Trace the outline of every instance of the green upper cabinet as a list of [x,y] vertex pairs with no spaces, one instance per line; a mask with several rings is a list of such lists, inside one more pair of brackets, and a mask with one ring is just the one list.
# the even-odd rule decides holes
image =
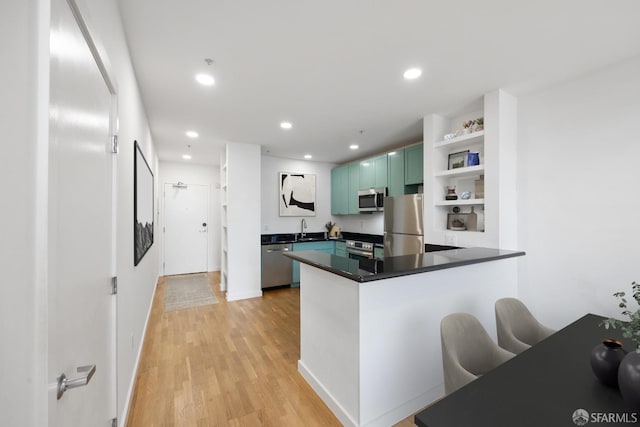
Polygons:
[[358,199],[357,194],[360,187],[359,185],[360,169],[360,164],[357,162],[348,165],[348,192],[347,196],[348,198],[348,214],[358,214],[359,212]]
[[372,159],[366,159],[359,162],[359,189],[366,189],[373,188],[375,184],[375,164]]
[[348,165],[333,168],[331,172],[331,213],[334,215],[341,215],[348,214],[349,208],[349,194],[348,190],[349,176],[349,169]]
[[360,188],[360,163],[357,162],[337,167],[331,170],[331,213],[334,215],[357,214],[359,213],[357,192]]
[[387,187],[388,183],[387,170],[388,172],[388,161],[387,154],[374,157],[373,161],[375,168],[375,178],[374,187],[376,188]]
[[359,189],[364,189],[386,187],[387,185],[387,155],[385,154],[376,157],[363,160],[359,162],[359,168],[360,172],[359,177]]
[[405,185],[419,184],[423,183],[423,143],[405,148]]
[[388,195],[391,196],[403,195],[405,190],[404,188],[405,176],[405,155],[404,148],[388,153]]

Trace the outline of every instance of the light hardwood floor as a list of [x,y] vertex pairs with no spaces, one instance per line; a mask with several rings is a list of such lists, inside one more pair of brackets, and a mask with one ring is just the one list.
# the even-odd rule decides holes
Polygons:
[[[164,313],[165,287],[164,278],[159,279],[143,348],[127,423],[128,427],[182,426],[341,426],[339,422],[296,370],[299,357],[299,289],[290,288],[265,291],[263,297],[227,303],[224,294],[219,291],[219,273],[208,273],[209,281],[219,301],[218,304]],[[404,427],[413,426],[413,415],[395,425]]]

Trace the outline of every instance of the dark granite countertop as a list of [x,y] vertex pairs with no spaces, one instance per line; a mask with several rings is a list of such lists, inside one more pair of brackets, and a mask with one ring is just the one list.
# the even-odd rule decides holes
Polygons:
[[310,232],[305,234],[305,238],[300,238],[300,233],[261,234],[261,245],[297,243],[320,241],[337,241],[356,240],[373,243],[377,247],[383,247],[383,237],[380,235],[344,232],[341,238],[326,238],[324,232]]
[[484,248],[461,248],[420,254],[391,257],[386,257],[382,259],[357,260],[315,251],[302,251],[290,252],[283,255],[295,260],[350,279],[359,282],[366,282],[426,272],[515,257],[524,256],[526,252]]

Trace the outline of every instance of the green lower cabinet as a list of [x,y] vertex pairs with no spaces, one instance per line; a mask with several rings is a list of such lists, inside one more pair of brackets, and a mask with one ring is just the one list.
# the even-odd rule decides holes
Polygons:
[[[336,242],[334,241],[319,241],[315,242],[302,242],[293,244],[293,251],[318,251],[327,253],[331,254],[335,254],[336,248],[335,246]],[[292,274],[292,282],[291,287],[299,287],[300,283],[300,263],[297,261],[293,261],[292,264],[293,271]]]
[[346,249],[346,242],[342,241],[336,241],[335,244],[335,255],[343,257],[348,257]]
[[379,247],[374,247],[374,258],[379,259],[385,258],[384,257],[384,249]]

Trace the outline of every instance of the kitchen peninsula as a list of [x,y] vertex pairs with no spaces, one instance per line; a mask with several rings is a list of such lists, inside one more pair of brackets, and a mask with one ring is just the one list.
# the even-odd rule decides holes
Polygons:
[[495,339],[494,301],[505,296],[517,296],[517,261],[524,252],[482,248],[467,248],[360,261],[315,251],[302,251],[285,255],[301,263],[300,320],[301,340],[298,370],[343,424],[349,426],[390,426],[444,395],[441,355],[440,320],[452,312],[468,312],[477,317]]

